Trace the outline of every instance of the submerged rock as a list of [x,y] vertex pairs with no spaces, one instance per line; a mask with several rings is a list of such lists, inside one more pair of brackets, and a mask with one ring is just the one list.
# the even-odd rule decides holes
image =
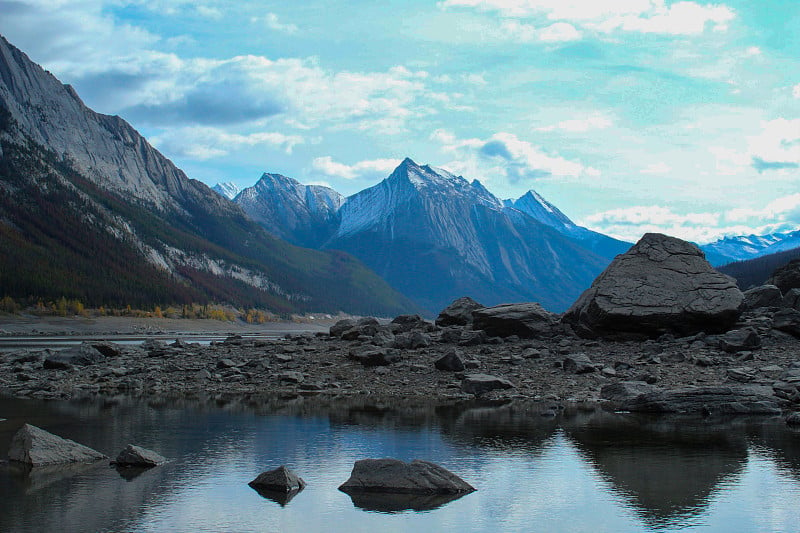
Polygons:
[[473,329],[486,331],[489,336],[506,337],[516,335],[522,338],[529,338],[552,334],[553,328],[557,323],[558,316],[545,310],[537,303],[519,303],[515,304],[504,304],[487,308],[479,309],[473,312]]
[[97,451],[68,439],[60,437],[30,424],[25,424],[12,438],[8,454],[9,460],[19,462],[33,466],[51,465],[73,463],[91,463],[108,457]]
[[273,470],[263,472],[248,484],[254,488],[269,491],[274,491],[286,493],[294,492],[302,490],[306,485],[303,479],[298,476],[294,471],[283,465]]
[[589,337],[605,336],[618,337],[633,335],[656,337],[666,333],[686,335],[702,331],[715,332],[725,331],[735,324],[743,305],[743,296],[734,279],[713,269],[695,245],[666,235],[649,233],[626,253],[618,256],[581,296],[564,315],[563,321],[573,326],[578,335]]
[[407,494],[462,494],[475,491],[475,488],[456,475],[441,466],[426,461],[416,460],[409,463],[390,458],[382,459],[366,459],[357,461],[354,466],[350,478],[338,489],[347,493],[369,492]]
[[166,462],[166,458],[155,452],[132,444],[128,444],[125,449],[120,452],[112,463],[117,466],[126,467],[151,467],[160,465]]

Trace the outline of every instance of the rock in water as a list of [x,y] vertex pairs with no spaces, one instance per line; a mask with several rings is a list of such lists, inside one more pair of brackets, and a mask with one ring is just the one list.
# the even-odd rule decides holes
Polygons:
[[489,336],[508,337],[514,335],[525,338],[538,337],[551,334],[553,326],[557,323],[557,315],[544,310],[538,303],[520,303],[516,304],[504,304],[492,307],[479,309],[473,312],[473,329],[486,331]]
[[463,297],[456,300],[443,310],[440,313],[436,319],[435,324],[440,327],[457,326],[466,326],[472,323],[473,319],[472,312],[485,307],[469,297]]
[[287,493],[302,490],[306,485],[303,479],[298,476],[294,471],[283,465],[273,470],[264,472],[260,474],[252,481],[248,484],[253,488],[258,490],[282,492]]
[[112,464],[119,466],[130,467],[153,467],[165,463],[167,459],[155,452],[129,443],[118,455]]
[[338,488],[344,492],[368,492],[414,494],[460,494],[474,492],[474,488],[459,477],[441,466],[423,460],[415,460],[409,463],[390,458],[358,460],[355,464],[350,478]]
[[658,336],[665,333],[686,335],[702,331],[723,332],[734,325],[743,307],[743,296],[734,279],[713,269],[695,245],[676,238],[651,233],[646,235],[626,253],[618,256],[569,309],[563,318],[580,336],[593,337]]
[[9,460],[36,466],[75,463],[86,463],[108,458],[101,453],[68,439],[62,438],[30,424],[25,424],[12,438],[9,448]]

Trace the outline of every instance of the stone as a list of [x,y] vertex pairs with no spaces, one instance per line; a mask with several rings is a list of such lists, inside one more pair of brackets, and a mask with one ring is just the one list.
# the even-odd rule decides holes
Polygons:
[[438,370],[455,372],[459,372],[465,369],[464,363],[457,350],[453,349],[435,361],[434,365]]
[[582,374],[595,372],[596,368],[586,353],[578,353],[576,354],[572,354],[566,357],[562,362],[562,367],[564,371],[576,374]]
[[165,463],[166,459],[162,456],[154,451],[137,446],[129,443],[122,451],[120,451],[116,458],[112,463],[117,466],[128,467],[151,467],[160,465]]
[[780,289],[774,285],[764,285],[747,290],[743,293],[745,309],[755,309],[769,307],[780,307],[782,304],[783,296]]
[[516,335],[522,338],[529,338],[552,335],[554,326],[558,323],[558,316],[545,310],[537,303],[520,303],[516,304],[504,304],[487,308],[478,309],[473,312],[473,329],[485,331],[488,336],[505,337]]
[[415,460],[408,463],[392,458],[383,459],[366,459],[360,460],[355,463],[349,479],[338,488],[342,491],[348,493],[370,492],[404,494],[466,494],[476,490],[455,474],[436,464],[420,460]]
[[726,375],[730,380],[743,383],[752,382],[755,378],[755,370],[750,367],[736,367],[727,369]]
[[743,305],[743,296],[734,279],[713,269],[697,246],[679,239],[660,234],[648,233],[627,252],[616,257],[606,269],[566,312],[561,321],[570,325],[577,334],[584,337],[616,337],[643,336],[656,338],[666,333],[684,336],[704,331],[719,332],[728,330],[736,323]]
[[406,332],[414,330],[428,330],[432,324],[424,320],[421,316],[415,314],[413,315],[401,315],[396,317],[391,321],[391,325],[399,332]]
[[800,311],[793,309],[782,309],[773,315],[773,328],[779,331],[789,334],[800,339]]
[[91,463],[108,457],[97,451],[68,439],[60,437],[30,424],[25,424],[12,438],[8,454],[9,460],[19,462],[33,466],[38,466],[75,463]]
[[747,327],[745,328],[732,330],[720,336],[718,340],[719,344],[719,348],[729,353],[748,351],[761,348],[761,338],[753,327]]
[[381,366],[387,366],[397,362],[400,360],[400,356],[396,351],[383,348],[369,348],[367,349],[350,351],[349,358],[359,362],[366,367]]
[[800,412],[794,412],[789,414],[788,414],[785,419],[786,424],[792,426],[800,426]]
[[283,465],[273,470],[265,471],[258,475],[255,479],[248,483],[252,488],[261,490],[288,493],[301,491],[306,485],[303,479],[298,476],[294,471]]
[[403,333],[396,335],[392,345],[394,348],[403,349],[417,349],[429,346],[431,341],[428,334],[417,331],[413,331],[409,333]]
[[90,343],[93,348],[99,352],[105,357],[119,357],[122,353],[122,348],[117,344],[112,342],[104,341],[94,341]]
[[460,339],[458,343],[461,346],[473,346],[487,344],[489,341],[489,337],[486,332],[482,330],[476,331],[469,330],[465,330],[461,335]]
[[800,259],[793,259],[787,264],[781,267],[777,268],[767,282],[769,284],[776,286],[781,292],[785,294],[792,289],[800,288]]
[[80,345],[75,347],[53,352],[46,357],[43,363],[43,367],[47,369],[67,369],[76,366],[86,366],[100,363],[105,360],[103,354],[96,349],[89,343],[84,342]]
[[613,384],[602,386],[600,392],[600,397],[615,403],[621,403],[630,401],[645,393],[651,393],[659,389],[643,381],[622,381]]
[[435,324],[440,327],[459,326],[467,326],[472,324],[473,320],[473,312],[484,307],[474,300],[468,297],[463,297],[456,300],[443,310],[440,313],[436,319]]
[[506,379],[491,375],[485,374],[469,374],[464,377],[461,388],[463,392],[478,396],[493,390],[514,388],[515,386],[512,382]]
[[330,327],[329,332],[330,336],[335,337],[341,337],[343,333],[355,327],[357,322],[353,319],[344,319],[338,321]]
[[781,411],[774,396],[767,394],[760,388],[756,389],[744,386],[707,386],[669,390],[658,390],[641,394],[635,397],[619,403],[620,409],[636,412],[675,413],[743,414],[780,414]]
[[800,288],[794,288],[785,293],[781,303],[781,307],[793,309],[800,311]]

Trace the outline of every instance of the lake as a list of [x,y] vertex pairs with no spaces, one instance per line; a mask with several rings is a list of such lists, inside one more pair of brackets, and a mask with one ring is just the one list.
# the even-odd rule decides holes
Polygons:
[[[562,410],[546,404],[491,404],[469,403],[437,406],[360,398],[330,400],[303,397],[249,401],[204,400],[146,401],[123,398],[52,402],[0,399],[0,452],[4,458],[13,432],[26,421],[114,456],[129,442],[153,449],[171,460],[168,464],[141,472],[119,471],[105,463],[89,466],[26,469],[0,465],[0,532],[143,531],[350,531],[545,531],[549,532],[730,531],[797,532],[800,528],[800,432],[790,428],[779,418],[645,417],[570,406]],[[436,462],[458,474],[479,490],[454,500],[372,498],[356,502],[336,488],[348,478],[355,460],[371,457],[418,458]],[[308,487],[286,503],[263,497],[246,484],[260,473],[285,463],[305,479]]]

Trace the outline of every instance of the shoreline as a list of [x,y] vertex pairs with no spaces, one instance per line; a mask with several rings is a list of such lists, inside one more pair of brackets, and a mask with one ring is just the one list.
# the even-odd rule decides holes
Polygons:
[[[230,398],[256,402],[265,397],[297,398],[301,396],[338,397],[371,396],[376,398],[442,401],[465,400],[530,400],[560,403],[609,403],[608,387],[614,385],[628,393],[628,383],[638,383],[636,392],[721,389],[730,396],[714,399],[707,395],[692,409],[713,414],[727,412],[727,404],[743,405],[752,411],[751,393],[778,406],[783,413],[800,410],[800,357],[796,338],[766,326],[760,314],[741,324],[759,327],[761,347],[732,353],[721,349],[717,336],[670,337],[641,341],[617,341],[580,338],[558,329],[538,338],[492,337],[470,328],[441,328],[422,320],[384,325],[370,318],[348,332],[330,335],[322,324],[315,324],[317,332],[299,332],[277,339],[259,339],[241,335],[246,331],[274,331],[283,322],[240,329],[228,340],[203,345],[182,340],[169,344],[151,337],[140,346],[103,342],[85,343],[61,352],[45,349],[0,353],[0,394],[16,398],[65,399],[90,396],[101,397],[186,398],[207,397]],[[463,364],[446,370],[437,368],[443,357],[456,358]],[[292,324],[299,329],[309,324]],[[474,380],[475,375],[491,378]]]

